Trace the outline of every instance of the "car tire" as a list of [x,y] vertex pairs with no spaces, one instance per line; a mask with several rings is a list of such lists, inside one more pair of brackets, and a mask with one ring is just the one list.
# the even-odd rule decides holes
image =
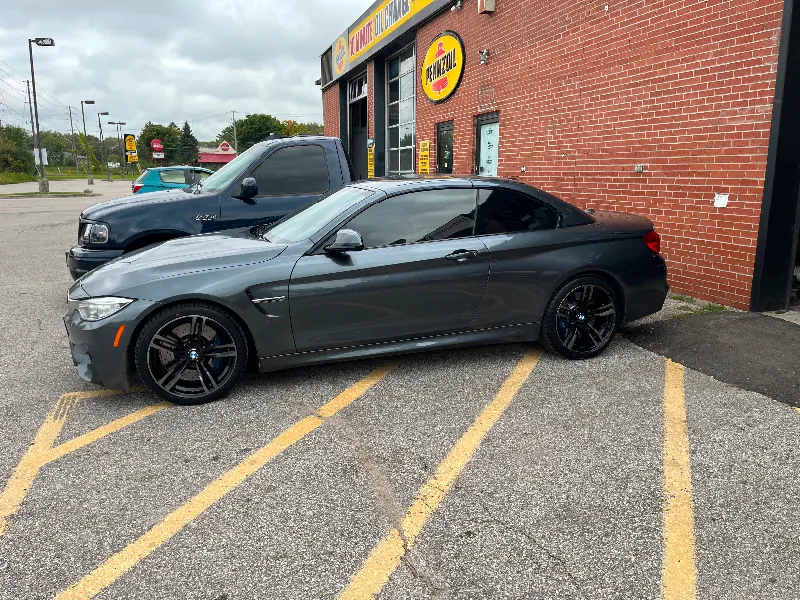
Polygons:
[[540,336],[541,343],[550,351],[574,360],[587,359],[598,355],[610,344],[618,327],[620,316],[620,301],[616,292],[605,279],[591,275],[584,275],[571,279],[558,289],[549,303],[543,317]]
[[194,405],[214,401],[227,395],[241,376],[248,362],[248,343],[243,329],[229,313],[213,305],[192,302],[179,304],[159,311],[148,320],[138,337],[135,349],[135,362],[137,371],[143,383],[154,393],[164,399],[179,405]]

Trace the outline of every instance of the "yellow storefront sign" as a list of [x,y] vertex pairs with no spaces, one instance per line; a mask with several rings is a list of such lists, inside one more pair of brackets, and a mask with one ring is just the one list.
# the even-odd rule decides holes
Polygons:
[[434,39],[426,52],[421,71],[421,83],[424,93],[432,102],[437,103],[443,102],[453,95],[460,84],[464,71],[464,48],[462,40],[455,32],[445,31]]
[[370,138],[367,143],[368,157],[368,178],[375,178],[375,140],[372,138]]
[[386,0],[374,9],[368,17],[349,32],[349,61],[352,62],[406,22],[413,16],[434,2],[434,0]]
[[135,152],[137,149],[135,136],[130,134],[125,134],[125,147],[126,151]]
[[419,174],[430,174],[430,140],[420,140],[419,161]]

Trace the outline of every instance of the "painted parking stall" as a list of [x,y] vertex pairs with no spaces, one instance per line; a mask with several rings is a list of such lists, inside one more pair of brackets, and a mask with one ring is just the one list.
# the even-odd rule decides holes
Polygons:
[[[23,262],[18,244],[0,246],[0,263],[16,286],[0,299],[8,323],[0,332],[0,381],[0,517],[0,598],[369,598],[452,596],[529,598],[797,598],[800,584],[793,562],[800,534],[795,505],[799,492],[795,443],[800,435],[800,413],[790,406],[719,381],[620,337],[598,358],[573,363],[543,352],[537,345],[508,345],[405,356],[391,362],[366,360],[247,377],[226,400],[194,408],[163,404],[146,392],[116,393],[85,384],[74,374],[61,318],[69,280],[58,255],[74,238],[74,215],[83,199],[45,201],[38,211],[9,203],[1,208],[12,238],[39,228],[49,232],[40,246],[27,247]],[[37,316],[31,315],[27,297],[36,298]]]

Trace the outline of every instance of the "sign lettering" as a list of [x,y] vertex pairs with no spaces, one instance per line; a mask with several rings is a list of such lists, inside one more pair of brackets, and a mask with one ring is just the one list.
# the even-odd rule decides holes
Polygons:
[[[348,54],[350,63],[366,52],[413,16],[435,1],[433,0],[385,0],[362,22],[350,30],[348,38]],[[338,40],[334,47],[334,68],[338,70],[337,56],[339,44]]]
[[367,140],[368,160],[368,178],[375,178],[375,141],[372,137]]
[[419,174],[430,174],[430,140],[420,140],[419,163]]

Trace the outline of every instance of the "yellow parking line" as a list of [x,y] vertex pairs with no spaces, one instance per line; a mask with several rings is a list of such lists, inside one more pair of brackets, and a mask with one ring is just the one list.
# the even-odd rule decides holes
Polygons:
[[153,414],[174,405],[167,402],[163,402],[145,407],[126,416],[113,421],[75,438],[52,448],[43,455],[47,462],[51,462],[60,458],[85,446],[95,442],[112,433],[116,432]]
[[88,398],[104,396],[119,393],[117,390],[98,390],[94,391],[68,393],[61,396],[43,424],[0,495],[0,538],[4,534],[9,517],[17,512],[35,478],[42,466],[48,462],[47,454],[63,428],[67,416],[78,400]]
[[694,600],[696,596],[695,538],[690,458],[685,402],[683,366],[666,359],[664,394],[664,449],[663,453],[664,471],[663,546],[661,594],[662,600]]
[[436,471],[420,489],[416,498],[404,516],[399,529],[394,528],[377,544],[359,570],[352,578],[349,585],[337,597],[342,600],[350,600],[372,598],[381,591],[399,565],[402,558],[411,548],[425,525],[441,503],[488,433],[507,408],[541,358],[540,350],[531,350],[520,360],[495,397],[484,409],[470,427],[451,449]]
[[56,596],[56,600],[75,600],[92,598],[105,589],[180,531],[189,523],[267,464],[272,459],[323,424],[326,420],[351,403],[384,378],[395,364],[388,364],[378,368],[319,409],[315,415],[307,417],[285,430],[265,446],[250,455],[241,462],[215,480],[184,504],[173,511],[160,522],[139,538],[111,557],[77,582]]

